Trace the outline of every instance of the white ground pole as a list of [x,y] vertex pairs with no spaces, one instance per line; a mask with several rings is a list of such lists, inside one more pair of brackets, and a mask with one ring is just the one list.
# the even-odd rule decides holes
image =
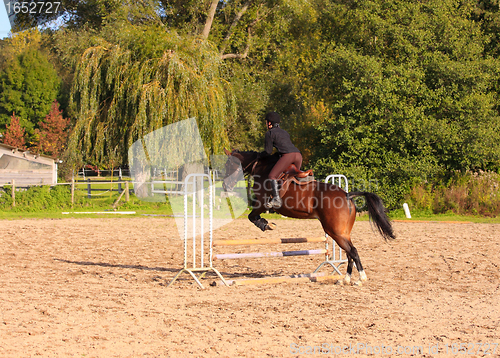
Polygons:
[[[189,273],[201,289],[204,288],[200,281],[208,272],[212,271],[219,277],[226,286],[228,286],[225,280],[217,269],[213,267],[213,187],[214,184],[209,174],[190,174],[185,178],[184,185],[184,266],[169,283],[167,287],[171,286],[183,272]],[[208,181],[208,188],[209,198],[207,207],[209,211],[208,220],[209,247],[208,264],[206,264],[204,248],[205,240],[204,230],[205,226],[204,209],[204,184]],[[192,209],[189,214],[188,200],[188,196],[192,196]],[[202,192],[198,196],[200,203],[196,203],[197,192]],[[199,257],[200,264],[197,267],[197,257]],[[199,230],[199,238],[197,238],[197,226]],[[197,250],[197,240],[200,245]],[[193,238],[189,237],[189,230]],[[192,252],[192,259],[188,258]],[[197,209],[199,209],[199,213],[197,217]],[[199,276],[195,276],[198,272]]]
[[[328,234],[324,234],[327,239],[325,242],[325,248],[327,249],[327,253],[325,255],[325,261],[318,266],[314,272],[318,272],[324,265],[329,265],[340,275],[342,275],[339,269],[341,265],[348,262],[347,258],[343,258],[343,251],[336,243],[332,238],[332,246],[331,257],[328,252]],[[325,179],[325,183],[331,182],[333,184],[337,185],[343,189],[347,194],[348,190],[348,181],[345,175],[338,174],[331,174]]]

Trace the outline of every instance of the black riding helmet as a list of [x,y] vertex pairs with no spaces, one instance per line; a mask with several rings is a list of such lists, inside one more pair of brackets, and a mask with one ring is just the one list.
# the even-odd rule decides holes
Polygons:
[[279,124],[281,120],[281,118],[279,114],[275,112],[269,112],[268,114],[267,112],[265,119],[267,122],[271,122],[273,125],[274,126],[277,124]]

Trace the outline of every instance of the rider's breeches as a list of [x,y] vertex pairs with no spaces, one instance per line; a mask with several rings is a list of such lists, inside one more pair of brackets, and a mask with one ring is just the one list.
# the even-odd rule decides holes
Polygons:
[[302,157],[301,153],[297,152],[293,152],[291,153],[283,154],[276,164],[274,166],[269,175],[269,179],[273,180],[277,180],[278,176],[282,173],[292,164],[296,166],[299,171],[302,163]]

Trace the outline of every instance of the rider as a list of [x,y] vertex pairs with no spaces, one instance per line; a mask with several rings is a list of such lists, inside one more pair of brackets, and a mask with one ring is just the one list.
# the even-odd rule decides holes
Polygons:
[[265,144],[264,151],[260,155],[271,155],[274,147],[275,147],[280,155],[280,158],[274,166],[269,174],[269,178],[271,182],[272,199],[266,206],[266,208],[280,208],[282,204],[282,201],[279,195],[278,184],[277,180],[280,174],[286,170],[291,164],[295,164],[296,168],[300,170],[302,163],[302,156],[300,152],[292,143],[290,139],[290,135],[284,130],[279,127],[281,119],[279,114],[275,112],[268,112],[265,118],[268,130],[265,136]]

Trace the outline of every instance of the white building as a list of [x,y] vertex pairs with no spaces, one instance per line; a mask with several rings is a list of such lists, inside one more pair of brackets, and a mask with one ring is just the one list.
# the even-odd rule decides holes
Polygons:
[[37,155],[32,153],[28,150],[23,150],[4,144],[0,143],[0,186],[12,183],[12,180],[15,180],[15,186],[42,185],[49,185],[57,183],[57,165],[55,159],[44,155]]

